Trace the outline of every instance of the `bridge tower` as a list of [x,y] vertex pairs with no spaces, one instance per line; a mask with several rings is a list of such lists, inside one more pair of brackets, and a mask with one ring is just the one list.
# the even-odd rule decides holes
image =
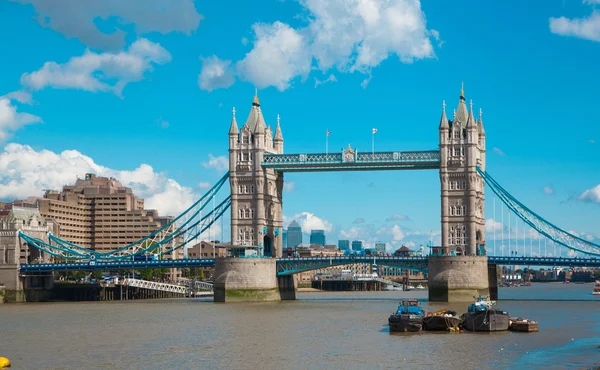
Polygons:
[[270,169],[266,169],[261,166],[264,153],[282,154],[284,142],[278,115],[275,133],[265,122],[258,96],[255,95],[248,118],[242,127],[238,130],[234,107],[232,120],[229,132],[229,163],[231,194],[231,240],[233,245],[255,245],[262,248],[265,257],[280,257],[282,253],[282,205],[283,173]]
[[446,302],[457,301],[471,301],[474,295],[489,295],[490,281],[495,281],[495,275],[489,272],[485,248],[484,181],[477,173],[477,166],[485,171],[486,159],[486,141],[481,112],[477,121],[474,116],[472,101],[467,108],[463,85],[458,106],[451,121],[447,118],[444,104],[439,129],[441,200],[441,255],[429,256],[429,300]]
[[441,198],[442,230],[441,241],[443,249],[446,254],[451,254],[473,256],[485,256],[484,180],[477,174],[476,167],[485,170],[486,161],[485,134],[483,124],[481,110],[477,121],[473,114],[473,106],[471,101],[468,113],[463,88],[461,92],[459,103],[452,120],[447,120],[444,103],[439,129]]

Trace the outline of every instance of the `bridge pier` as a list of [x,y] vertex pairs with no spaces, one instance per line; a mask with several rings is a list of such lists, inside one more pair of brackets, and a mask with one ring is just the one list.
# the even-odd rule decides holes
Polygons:
[[277,301],[281,300],[278,285],[278,279],[276,275],[276,259],[272,258],[245,258],[230,257],[216,259],[215,263],[214,296],[214,302],[247,302],[270,301]]
[[3,285],[3,292],[0,292],[0,303],[7,302],[5,303],[25,302],[25,295],[22,282],[19,276],[19,264],[0,264],[0,281]]
[[488,260],[487,256],[429,256],[428,266],[429,302],[472,302],[474,296],[488,296],[490,293],[490,287],[488,279]]
[[281,300],[296,300],[297,294],[298,281],[295,275],[284,275],[277,277],[280,296]]

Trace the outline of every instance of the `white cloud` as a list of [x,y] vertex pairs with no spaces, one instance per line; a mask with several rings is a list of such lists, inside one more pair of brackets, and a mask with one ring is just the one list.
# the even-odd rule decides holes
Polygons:
[[31,104],[33,103],[32,94],[26,91],[20,90],[19,91],[15,91],[0,97],[1,100],[1,98],[5,98],[11,100],[15,100],[23,104]]
[[485,231],[489,233],[493,233],[494,231],[498,232],[502,232],[504,228],[504,225],[500,222],[497,221],[492,218],[490,218],[485,221]]
[[353,224],[363,224],[365,223],[365,219],[361,217],[356,219],[353,222]]
[[32,4],[38,14],[37,20],[42,26],[51,28],[63,34],[68,38],[76,38],[86,45],[95,48],[116,50],[123,47],[126,35],[133,29],[137,35],[156,31],[163,34],[175,31],[189,34],[197,28],[202,17],[197,11],[193,0],[87,0],[83,1],[75,0],[11,0],[24,4]]
[[44,150],[37,151],[26,145],[12,143],[5,146],[4,151],[0,153],[0,198],[7,200],[23,198],[30,196],[42,196],[43,189],[52,189],[61,190],[63,185],[70,184],[86,173],[94,173],[99,176],[113,177],[119,180],[124,186],[131,187],[137,196],[145,199],[145,207],[149,209],[156,209],[163,215],[176,215],[191,205],[198,197],[191,188],[183,186],[161,172],[155,172],[151,166],[144,164],[133,170],[118,170],[105,167],[95,163],[93,159],[75,150],[66,150],[60,153]]
[[201,58],[202,64],[202,68],[200,73],[198,76],[198,84],[200,89],[210,91],[219,88],[226,88],[230,86],[236,81],[231,66],[231,61],[227,60],[222,60],[214,55],[206,58]]
[[202,162],[202,166],[206,168],[212,168],[218,171],[227,171],[229,168],[229,158],[226,156],[220,156],[216,157],[211,154],[209,154],[209,160],[206,162]]
[[547,195],[551,195],[555,193],[555,190],[550,186],[546,186],[543,188],[543,192]]
[[600,184],[590,189],[585,190],[583,193],[578,196],[578,199],[584,201],[596,203],[600,203]]
[[292,192],[295,188],[295,182],[291,181],[288,181],[284,183],[284,187],[283,190],[287,192]]
[[0,142],[2,142],[8,138],[11,133],[28,124],[42,121],[40,117],[27,113],[18,113],[16,106],[12,105],[9,98],[0,97]]
[[387,217],[385,221],[387,222],[394,221],[410,221],[411,219],[406,215],[394,214],[394,215]]
[[144,39],[139,39],[130,45],[129,50],[116,53],[95,53],[87,49],[82,56],[74,57],[64,64],[59,64],[55,62],[46,62],[41,69],[30,73],[26,73],[21,76],[21,84],[32,90],[40,90],[46,87],[80,89],[93,92],[102,91],[110,91],[120,96],[123,89],[127,83],[142,80],[146,72],[152,70],[154,64],[162,65],[170,61],[171,57],[168,51],[158,44]]
[[[305,79],[313,68],[325,73],[333,68],[341,72],[352,72],[357,71],[368,75],[360,85],[365,89],[370,81],[372,69],[391,56],[397,56],[402,63],[411,63],[416,60],[435,57],[431,40],[436,40],[441,47],[438,31],[427,29],[425,17],[419,0],[333,0],[329,1],[313,0],[301,0],[300,4],[307,10],[307,26],[302,28],[294,28],[287,24],[277,21],[271,24],[258,23],[253,25],[255,36],[253,48],[237,65],[237,72],[241,79],[248,81],[260,88],[273,86],[280,90],[286,90],[297,77]],[[334,82],[335,77],[331,73],[326,81],[315,80],[315,87],[324,82]]]
[[494,147],[493,150],[496,154],[503,156],[505,156],[505,153],[500,149],[496,147]]
[[302,232],[307,234],[311,232],[311,230],[323,230],[327,233],[333,229],[332,224],[328,221],[321,218],[309,212],[302,212],[291,217],[283,216],[283,223],[287,225],[294,220],[301,226]]
[[338,82],[335,76],[336,75],[330,74],[326,79],[322,80],[320,80],[316,78],[314,78],[315,82],[315,88],[322,84]]
[[585,18],[575,18],[571,19],[564,17],[554,18],[550,18],[549,22],[550,30],[553,33],[565,36],[571,36],[594,41],[600,42],[600,13],[594,10],[591,15]]
[[277,21],[270,25],[260,23],[253,25],[255,36],[254,47],[237,65],[238,72],[241,78],[252,83],[259,88],[274,86],[281,91],[288,88],[291,81],[298,76],[306,77],[310,71],[312,59],[306,39],[302,34],[286,24]]
[[211,184],[207,182],[202,182],[197,185],[197,187],[200,189],[209,189],[211,188]]
[[419,0],[334,0],[325,2],[318,0],[304,0],[300,2],[309,10],[311,20],[308,28],[312,38],[312,51],[320,69],[325,70],[335,66],[342,71],[367,71],[377,66],[391,55],[396,55],[403,63],[409,63],[417,59],[433,57],[434,53],[426,23]]

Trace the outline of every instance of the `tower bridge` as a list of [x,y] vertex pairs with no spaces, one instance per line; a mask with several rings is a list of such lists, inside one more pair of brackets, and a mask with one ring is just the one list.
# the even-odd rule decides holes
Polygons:
[[[360,152],[351,146],[337,153],[284,153],[284,136],[278,115],[274,131],[266,124],[259,99],[255,95],[247,120],[239,128],[234,108],[228,134],[229,170],[208,192],[172,221],[146,237],[110,252],[103,253],[80,246],[50,234],[42,237],[20,230],[13,237],[22,248],[36,248],[47,260],[52,257],[66,262],[18,265],[14,256],[0,261],[0,282],[7,280],[5,270],[27,272],[102,268],[117,265],[121,268],[142,268],[155,266],[204,266],[215,265],[215,300],[243,299],[252,300],[294,299],[296,285],[293,274],[322,266],[351,263],[367,263],[359,258],[337,257],[333,259],[298,259],[282,258],[282,225],[284,172],[299,172],[401,170],[439,170],[441,201],[441,246],[434,248],[434,255],[410,260],[391,257],[378,260],[382,263],[429,271],[429,300],[446,301],[471,300],[473,295],[489,293],[488,263],[555,266],[597,266],[596,258],[600,256],[600,246],[570,233],[551,223],[520,202],[490,176],[486,169],[486,137],[481,110],[476,119],[472,103],[467,104],[463,88],[451,120],[446,114],[446,104],[442,103],[442,112],[438,127],[439,149],[418,151]],[[514,218],[523,222],[537,237],[539,252],[541,239],[550,240],[552,246],[589,255],[587,259],[573,259],[556,258],[549,260],[533,255],[521,257],[500,255],[488,258],[490,245],[486,242],[484,202],[486,184],[507,208]],[[167,260],[135,262],[135,256],[151,254],[166,256],[194,241],[222,217],[228,209],[230,213],[231,245],[259,247],[261,258],[236,258],[171,261]],[[221,202],[214,202],[228,181],[230,189]],[[10,272],[14,290],[24,285]]]

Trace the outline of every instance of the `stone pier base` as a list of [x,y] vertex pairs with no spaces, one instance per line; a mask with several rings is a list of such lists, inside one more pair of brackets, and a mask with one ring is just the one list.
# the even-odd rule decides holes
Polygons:
[[434,302],[472,302],[475,296],[487,296],[490,294],[488,278],[488,261],[487,256],[430,256],[428,264],[429,301]]
[[4,264],[0,266],[0,284],[4,285],[3,293],[0,297],[0,303],[7,302],[5,303],[25,302],[25,295],[20,277],[19,276],[19,266],[16,264]]
[[277,277],[279,290],[281,300],[296,300],[298,283],[295,275],[286,275]]
[[276,273],[276,260],[271,258],[240,258],[231,257],[215,260],[214,298],[214,302],[247,302],[270,301],[277,301],[281,300]]

